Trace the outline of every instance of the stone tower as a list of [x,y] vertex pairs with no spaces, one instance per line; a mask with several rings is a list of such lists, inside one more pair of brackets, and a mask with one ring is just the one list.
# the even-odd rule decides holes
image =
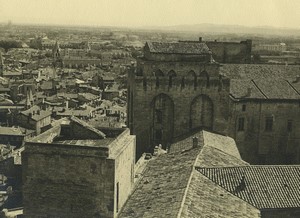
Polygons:
[[31,87],[27,87],[26,94],[26,101],[25,105],[26,109],[28,109],[32,107],[34,103],[33,95],[32,93],[32,89]]
[[0,74],[1,78],[3,75],[4,67],[4,63],[1,51],[0,52]]
[[62,59],[60,51],[60,47],[58,42],[57,40],[52,50],[53,64],[53,78],[57,77],[56,76],[56,68],[58,67],[62,67],[63,65]]
[[172,143],[183,137],[191,132],[201,129],[206,129],[221,133],[226,134],[229,112],[229,91],[230,83],[229,79],[219,74],[219,69],[220,65],[213,60],[211,51],[204,42],[187,42],[169,43],[147,42],[144,48],[144,53],[143,57],[138,58],[136,67],[132,66],[129,71],[128,80],[128,125],[131,130],[131,133],[136,135],[137,139],[137,158],[144,152],[151,152],[156,145],[161,144],[166,149]]

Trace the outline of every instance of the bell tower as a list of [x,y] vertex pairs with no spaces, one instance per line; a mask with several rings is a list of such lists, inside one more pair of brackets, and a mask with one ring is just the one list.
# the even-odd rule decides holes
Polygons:
[[52,50],[53,64],[53,77],[54,79],[57,75],[56,74],[56,68],[58,67],[62,67],[62,65],[63,65],[61,56],[60,49],[58,41],[57,40]]

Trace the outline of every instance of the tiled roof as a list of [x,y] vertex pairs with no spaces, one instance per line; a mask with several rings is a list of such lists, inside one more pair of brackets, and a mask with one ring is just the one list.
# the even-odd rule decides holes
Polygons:
[[[52,113],[51,111],[40,110],[40,107],[35,105],[36,106],[34,106],[27,110],[21,112],[21,114],[26,115],[24,116],[29,116],[31,113],[31,119],[37,121],[41,120],[47,117],[50,117]],[[39,111],[39,115],[38,113],[37,111]],[[33,113],[34,111],[34,115]]]
[[[231,83],[230,88],[230,94],[235,98],[244,98],[267,99],[300,99],[300,82],[299,77],[296,83],[296,78],[300,76],[300,65],[290,65],[286,66],[284,65],[250,64],[223,64],[220,69],[220,74],[230,78]],[[249,90],[251,90],[249,95],[247,95]]]
[[298,87],[298,83],[290,83],[289,81],[282,78],[270,78],[268,79],[254,79],[250,80],[238,79],[232,79],[230,83],[230,94],[235,98],[239,98],[246,99],[244,98],[259,99],[300,99],[300,92],[296,89],[300,87]]
[[205,43],[193,42],[178,42],[174,43],[160,42],[147,42],[146,45],[147,47],[147,44],[151,53],[166,53],[173,54],[171,53],[182,54],[211,54],[211,52]]
[[[235,159],[237,159],[241,161],[241,157],[237,148],[236,145],[235,141],[231,138],[230,137],[212,133],[207,131],[199,131],[195,133],[186,138],[175,143],[174,143],[170,146],[169,153],[180,152],[184,150],[191,149],[193,145],[192,144],[192,138],[194,137],[198,137],[199,142],[203,145],[204,153],[203,151],[202,150],[200,156],[203,152],[206,156],[206,151],[210,153],[212,152],[216,154],[217,153],[221,153],[220,157],[221,156],[225,154],[232,156]],[[217,160],[221,160],[218,158],[212,158],[211,161]],[[203,159],[201,158],[203,157],[199,158],[197,159]],[[203,158],[206,160],[205,156]],[[224,165],[220,165],[218,166],[222,166]]]
[[195,170],[194,170],[193,174],[186,197],[181,213],[179,217],[184,218],[202,218],[213,218],[217,217],[222,218],[256,218],[260,217],[260,211],[248,203],[238,198],[213,182]]
[[[185,139],[178,142],[173,147],[173,153],[161,155],[149,162],[145,169],[143,176],[126,203],[118,217],[177,217],[179,213],[181,217],[211,217],[210,213],[221,216],[224,212],[223,209],[227,208],[228,214],[236,214],[240,215],[249,213],[249,217],[258,217],[250,215],[257,214],[257,210],[238,198],[234,199],[234,195],[230,196],[233,200],[229,201],[216,195],[216,189],[222,194],[227,192],[218,186],[195,170],[195,166],[216,166],[213,164],[219,164],[222,166],[242,166],[248,164],[241,160],[237,149],[233,140],[228,137],[215,134],[204,131],[200,131]],[[192,148],[193,137],[198,137],[199,143],[204,146],[201,148]],[[233,202],[247,209],[238,211],[231,206]],[[205,165],[199,160],[207,156],[208,163]],[[202,216],[198,216],[199,212],[202,212]],[[203,193],[199,197],[198,193]],[[198,199],[203,197],[203,200]],[[226,157],[226,150],[228,153]]]
[[230,80],[230,94],[235,98],[250,98],[261,99],[265,99],[265,97],[258,89],[250,79],[245,80],[239,79],[234,79]]
[[285,79],[289,78],[294,79],[298,76],[300,76],[300,66],[298,65],[292,65],[284,66],[286,65],[254,64],[222,64],[221,68],[220,69],[220,73],[231,79],[250,79],[248,80],[255,79],[272,79],[281,78]]
[[250,164],[242,160],[240,154],[238,150],[235,142],[232,138],[204,131],[203,130],[204,145],[200,153],[195,166],[200,167],[214,167],[219,166],[217,167],[228,166],[246,166]]
[[193,169],[192,167],[199,152],[196,148],[185,152],[173,154],[160,155],[156,159],[149,162],[144,173],[144,175],[128,200],[119,217],[135,218],[146,217],[176,217],[180,209],[183,199],[185,191],[188,185],[189,178]]
[[[261,209],[282,208],[300,208],[300,191],[299,187],[300,181],[300,166],[243,166],[245,167],[203,168],[198,168],[197,170],[212,181],[226,190],[257,208]],[[245,187],[243,190],[239,185],[243,176],[244,176]]]

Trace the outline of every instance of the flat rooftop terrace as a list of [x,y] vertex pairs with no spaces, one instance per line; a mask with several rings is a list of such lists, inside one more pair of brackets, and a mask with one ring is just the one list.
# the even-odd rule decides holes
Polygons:
[[79,146],[83,146],[100,147],[108,147],[108,145],[116,138],[109,138],[93,140],[91,139],[73,139],[63,140],[62,138],[58,138],[53,140],[53,143],[58,144],[74,145]]

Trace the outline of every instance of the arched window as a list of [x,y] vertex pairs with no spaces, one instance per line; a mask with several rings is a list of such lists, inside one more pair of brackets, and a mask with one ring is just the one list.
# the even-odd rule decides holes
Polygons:
[[160,94],[156,96],[152,100],[151,104],[152,112],[152,124],[151,128],[152,132],[152,145],[155,146],[161,144],[165,150],[168,144],[172,142],[173,135],[174,119],[174,103],[170,96],[169,96],[165,94]]
[[145,76],[143,79],[143,86],[144,90],[147,90],[147,78]]
[[200,74],[200,78],[199,76],[201,83],[201,85],[207,87],[209,87],[210,83],[209,85],[209,76],[207,72],[206,71],[202,71]]
[[192,79],[193,79],[194,83],[193,81],[194,87],[195,88],[198,86],[197,77],[196,73],[192,70],[188,72],[188,77]]
[[159,81],[160,83],[159,78],[160,77],[156,77],[156,83],[155,81],[156,87],[157,89],[159,86]]
[[176,77],[176,73],[172,70],[170,71],[169,71],[167,75],[168,75],[169,79],[169,87],[172,87],[173,83],[173,77]]
[[155,77],[163,77],[164,75],[164,73],[159,69],[158,69],[153,72],[153,73]]
[[181,82],[181,88],[183,89],[185,86],[185,79],[186,78],[182,77]]

